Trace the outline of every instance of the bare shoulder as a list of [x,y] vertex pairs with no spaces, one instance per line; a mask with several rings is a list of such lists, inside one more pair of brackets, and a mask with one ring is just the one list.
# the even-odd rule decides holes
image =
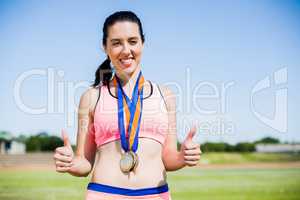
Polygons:
[[171,89],[171,88],[162,84],[157,84],[158,87],[166,103],[169,110],[173,108],[171,107],[174,107],[176,103],[176,97],[174,93]]
[[175,98],[175,95],[171,88],[163,84],[156,84],[161,93],[162,96],[166,99],[170,99]]
[[166,97],[167,98],[168,97],[175,96],[173,92],[170,87],[166,86],[162,84],[157,84],[157,85],[161,91],[165,98]]
[[99,88],[97,87],[90,87],[81,95],[80,102],[80,106],[79,104],[80,109],[89,110],[89,111],[93,109],[97,101],[99,93]]

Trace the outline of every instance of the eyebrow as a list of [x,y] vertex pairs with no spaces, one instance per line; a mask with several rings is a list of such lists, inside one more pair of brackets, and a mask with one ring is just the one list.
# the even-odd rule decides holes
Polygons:
[[[110,40],[112,41],[110,42],[116,42],[121,40],[122,39],[114,38]],[[139,38],[137,37],[132,37],[128,38],[128,40],[136,40]]]

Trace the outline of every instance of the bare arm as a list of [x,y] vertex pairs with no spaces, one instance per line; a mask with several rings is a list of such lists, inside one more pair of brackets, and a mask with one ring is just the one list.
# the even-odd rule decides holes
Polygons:
[[166,87],[164,87],[160,86],[161,91],[166,104],[167,109],[168,113],[168,132],[164,145],[163,150],[163,154],[162,156],[165,167],[167,171],[172,171],[177,170],[185,166],[184,160],[181,158],[183,158],[180,154],[180,153],[177,149],[177,139],[176,118],[176,98],[172,91]]
[[73,167],[70,169],[69,173],[75,176],[87,176],[92,169],[94,162],[95,157],[96,147],[94,140],[94,134],[92,134],[93,124],[93,113],[97,97],[97,93],[91,89],[90,89],[81,96],[78,113],[78,123],[77,142],[75,156],[73,161],[74,163]]
[[[68,138],[64,138],[65,146],[57,148],[54,157],[56,161],[57,172],[67,172],[74,176],[87,176],[91,171],[93,167],[95,156],[96,149],[96,145],[94,141],[94,134],[92,133],[93,127],[93,113],[96,102],[97,96],[97,91],[94,89],[88,89],[81,97],[78,112],[78,121],[77,142],[75,156],[71,148],[68,144]],[[57,168],[62,167],[64,168]]]
[[162,94],[166,102],[167,107],[169,124],[168,125],[168,134],[164,145],[162,158],[167,171],[174,171],[182,168],[186,166],[196,166],[200,158],[201,151],[200,150],[200,145],[193,142],[192,139],[196,132],[195,127],[191,129],[183,143],[182,143],[180,151],[177,150],[177,142],[176,115],[176,98],[174,94],[171,90],[166,87],[161,87]]

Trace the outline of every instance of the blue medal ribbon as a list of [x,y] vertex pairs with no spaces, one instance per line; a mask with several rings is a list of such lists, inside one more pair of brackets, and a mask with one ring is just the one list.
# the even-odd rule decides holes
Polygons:
[[[117,88],[118,104],[118,123],[120,135],[121,143],[122,147],[125,152],[131,150],[136,153],[138,146],[138,138],[141,120],[143,103],[142,98],[143,100],[143,89],[142,84],[143,86],[144,79],[141,72],[140,72],[136,81],[133,92],[132,99],[133,100],[130,100],[123,90],[119,79],[116,75]],[[124,121],[124,109],[126,112],[126,106],[128,107],[129,113],[125,113],[131,116],[128,119],[130,120],[126,122],[128,126],[127,129],[129,141],[127,141],[126,137]],[[138,120],[135,118],[138,117]],[[140,87],[140,92],[139,90]]]

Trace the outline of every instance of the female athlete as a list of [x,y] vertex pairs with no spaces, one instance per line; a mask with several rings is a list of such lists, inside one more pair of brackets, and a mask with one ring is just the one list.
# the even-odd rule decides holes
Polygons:
[[78,126],[76,152],[72,150],[67,133],[63,130],[62,135],[64,142],[64,146],[55,149],[54,158],[57,172],[66,172],[75,176],[86,176],[92,173],[90,182],[87,187],[86,200],[106,200],[110,199],[127,200],[133,199],[164,200],[169,200],[171,197],[167,183],[166,171],[172,171],[180,169],[186,166],[196,166],[201,157],[200,145],[192,141],[196,131],[195,127],[191,129],[178,151],[177,148],[176,113],[175,96],[171,90],[144,78],[142,71],[141,61],[145,39],[140,19],[131,11],[120,11],[112,14],[105,21],[103,27],[103,38],[102,42],[107,58],[99,67],[95,74],[95,83],[81,96],[78,113]]

